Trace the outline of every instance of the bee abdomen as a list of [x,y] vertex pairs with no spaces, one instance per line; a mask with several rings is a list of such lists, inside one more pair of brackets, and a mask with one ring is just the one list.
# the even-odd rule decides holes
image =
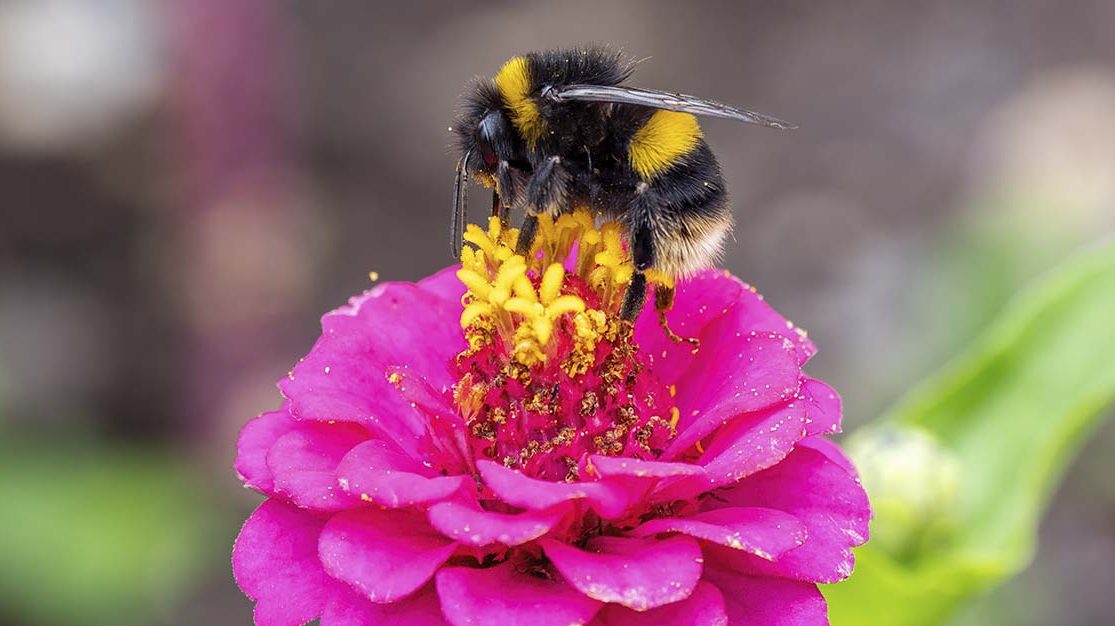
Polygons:
[[732,217],[718,164],[707,145],[701,139],[687,154],[656,174],[654,179],[637,183],[635,201],[626,216],[632,233],[644,228],[651,243],[651,266],[669,276],[682,277],[716,264],[732,227]]
[[667,275],[675,277],[683,277],[691,275],[700,270],[715,266],[720,260],[725,242],[731,231],[732,223],[730,214],[726,210],[723,214],[711,215],[696,215],[687,219],[682,228],[665,229],[658,238],[659,248],[657,252],[656,268]]

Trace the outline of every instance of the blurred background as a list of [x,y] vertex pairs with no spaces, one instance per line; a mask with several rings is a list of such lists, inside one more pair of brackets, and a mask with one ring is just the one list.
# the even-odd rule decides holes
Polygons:
[[[453,165],[448,131],[457,98],[471,77],[492,74],[507,57],[533,48],[609,42],[641,59],[636,84],[691,93],[763,111],[801,124],[792,134],[710,120],[703,125],[728,180],[738,225],[725,265],[811,334],[822,350],[810,370],[842,391],[848,427],[870,420],[969,341],[1019,287],[1074,251],[1115,231],[1115,4],[1109,0],[988,2],[654,2],[324,3],[260,0],[0,0],[0,624],[250,624],[251,607],[232,582],[228,556],[239,525],[261,498],[241,488],[231,467],[237,430],[247,419],[280,403],[273,384],[316,340],[319,316],[369,286],[369,271],[386,280],[415,280],[449,263],[446,241]],[[1075,463],[1044,524],[1037,565],[961,617],[969,624],[1110,625],[1115,604],[1115,484],[1109,479],[1115,429],[1109,420]]]

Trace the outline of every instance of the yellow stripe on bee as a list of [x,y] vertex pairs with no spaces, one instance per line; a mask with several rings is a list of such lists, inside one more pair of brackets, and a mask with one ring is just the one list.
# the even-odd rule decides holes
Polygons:
[[645,180],[649,180],[667,169],[696,147],[702,134],[695,116],[690,114],[664,110],[657,110],[633,136],[629,145],[628,154],[631,167]]
[[531,81],[529,65],[526,57],[516,56],[505,63],[496,75],[494,80],[502,98],[512,113],[512,122],[529,145],[533,148],[545,133],[545,126],[536,103],[529,96]]

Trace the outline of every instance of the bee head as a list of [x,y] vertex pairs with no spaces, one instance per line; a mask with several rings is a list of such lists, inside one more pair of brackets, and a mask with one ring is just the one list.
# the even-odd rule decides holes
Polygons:
[[482,79],[465,97],[461,114],[454,129],[460,153],[469,155],[467,166],[472,173],[479,174],[481,179],[494,174],[501,161],[518,162],[524,160],[525,146],[510,118],[495,81]]

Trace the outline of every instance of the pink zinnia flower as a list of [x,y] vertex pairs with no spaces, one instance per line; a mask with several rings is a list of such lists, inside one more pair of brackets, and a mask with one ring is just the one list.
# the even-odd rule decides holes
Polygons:
[[515,230],[470,228],[462,269],[451,268],[417,283],[383,283],[323,318],[323,336],[279,385],[286,402],[281,410],[256,417],[241,433],[236,467],[245,484],[269,496],[244,525],[232,556],[236,580],[255,605],[258,626],[296,626],[320,617],[322,626],[398,625],[695,625],[800,626],[827,623],[825,603],[815,584],[839,581],[852,572],[852,547],[865,542],[869,509],[854,470],[837,448],[821,436],[839,430],[840,404],[835,391],[801,371],[815,350],[805,334],[770,308],[754,290],[723,272],[709,271],[679,283],[669,326],[700,344],[671,341],[650,310],[631,329],[615,315],[631,272],[615,226],[596,227],[584,212],[543,223],[530,260],[511,254]]

